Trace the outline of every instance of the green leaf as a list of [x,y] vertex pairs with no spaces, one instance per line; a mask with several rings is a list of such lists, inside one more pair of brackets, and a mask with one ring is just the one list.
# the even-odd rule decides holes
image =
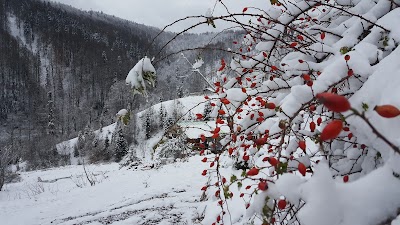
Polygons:
[[232,175],[230,179],[231,184],[232,183],[236,181],[237,181],[237,177],[234,175]]
[[128,113],[121,117],[121,121],[122,121],[124,125],[128,125],[129,124],[131,117],[130,119],[130,114],[128,111]]
[[224,197],[227,199],[229,199],[231,195],[230,196],[229,186],[224,186],[223,189],[224,193]]
[[389,40],[388,36],[384,36],[383,39],[383,46],[386,47],[388,46],[388,42]]
[[241,182],[237,182],[238,188],[240,189],[241,188],[243,184]]
[[281,175],[282,174],[287,172],[288,163],[286,162],[287,163],[280,162],[277,167],[276,170],[277,173]]
[[363,110],[366,111],[370,108],[369,107],[368,104],[367,104],[363,102],[362,105]]
[[343,55],[349,52],[350,50],[351,52],[351,48],[350,48],[346,46],[340,48],[340,53]]
[[262,212],[265,217],[270,218],[272,214],[272,210],[268,207],[267,202],[269,201],[269,197],[266,197],[265,204],[263,208]]
[[211,18],[207,18],[207,21],[206,21],[208,25],[210,25],[214,28],[216,28],[216,26],[213,19]]
[[156,73],[149,71],[144,71],[143,74],[143,79],[149,83],[150,85],[154,87],[155,85],[156,77]]

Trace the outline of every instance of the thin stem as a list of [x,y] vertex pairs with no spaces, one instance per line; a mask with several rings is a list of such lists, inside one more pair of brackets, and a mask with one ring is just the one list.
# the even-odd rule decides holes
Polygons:
[[356,109],[352,108],[351,110],[353,113],[355,115],[359,117],[364,121],[366,122],[368,126],[372,129],[372,132],[376,135],[388,145],[397,153],[400,154],[400,148],[391,142],[375,128],[365,116],[364,114],[358,112]]

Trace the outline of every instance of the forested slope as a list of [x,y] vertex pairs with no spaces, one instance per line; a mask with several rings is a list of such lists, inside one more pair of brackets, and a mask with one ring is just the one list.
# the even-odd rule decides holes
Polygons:
[[[82,11],[65,5],[35,0],[0,0],[1,25],[0,30],[0,102],[0,146],[11,145],[26,159],[41,159],[48,158],[48,152],[54,150],[55,143],[74,137],[87,126],[96,129],[112,123],[119,109],[129,107],[133,110],[142,109],[163,100],[171,99],[203,90],[205,83],[202,78],[193,73],[190,63],[178,53],[158,63],[158,79],[156,87],[147,99],[133,96],[129,87],[125,85],[125,76],[136,62],[145,55],[159,59],[173,51],[207,45],[207,41],[215,34],[187,34],[177,39],[161,52],[162,46],[176,34],[164,33],[153,42],[153,38],[161,31],[157,28],[150,27],[121,19],[98,12]],[[202,55],[211,62],[220,58],[221,54],[214,51],[204,51],[202,53],[194,51],[186,55],[190,61]],[[238,35],[234,31],[215,39],[211,45],[220,47],[224,45],[222,41]]]

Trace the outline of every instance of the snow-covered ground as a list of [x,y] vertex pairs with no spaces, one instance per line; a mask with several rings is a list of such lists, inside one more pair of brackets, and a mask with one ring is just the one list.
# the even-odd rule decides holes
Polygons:
[[136,170],[119,169],[119,164],[90,165],[86,168],[88,173],[91,177],[95,176],[96,184],[92,187],[87,180],[82,166],[71,166],[39,171],[25,172],[21,173],[21,182],[6,185],[4,191],[0,191],[0,225],[7,225],[88,224],[94,225],[103,224],[192,224],[197,223],[196,218],[200,218],[197,208],[200,204],[201,188],[206,181],[200,175],[204,165],[200,162],[200,157],[196,156],[191,158],[186,162],[179,162],[154,169],[143,167]]
[[[161,224],[166,225],[171,224],[201,224],[206,204],[200,201],[201,195],[201,187],[206,183],[206,179],[200,175],[204,167],[200,156],[193,156],[186,162],[179,162],[158,168],[142,167],[135,170],[120,169],[118,164],[89,165],[85,168],[90,176],[95,176],[96,185],[91,186],[86,178],[83,167],[78,165],[63,167],[40,171],[25,172],[21,173],[21,182],[6,185],[4,191],[0,192],[0,225],[41,225],[54,224],[69,225],[76,224],[81,225],[85,224],[96,225],[108,224],[119,225]],[[230,210],[233,216],[231,223],[237,225],[242,224],[239,211],[245,210],[241,200],[237,198],[230,206]],[[215,205],[208,210],[206,220],[211,221],[218,212],[218,206],[214,198]],[[223,168],[223,173],[229,174],[230,168]],[[392,223],[392,225],[400,225],[400,218]]]

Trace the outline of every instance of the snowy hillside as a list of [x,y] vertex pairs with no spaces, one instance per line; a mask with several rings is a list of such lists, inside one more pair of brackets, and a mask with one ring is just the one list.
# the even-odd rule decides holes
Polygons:
[[[70,162],[73,166],[74,165],[78,164],[78,158],[74,156],[74,149],[76,148],[78,141],[78,137],[62,142],[56,145],[57,150],[59,154],[64,155],[70,155]],[[97,139],[103,141],[107,138],[110,140],[112,139],[112,135],[114,134],[117,123],[114,123],[110,125],[105,127],[104,127],[99,130],[94,131],[94,134]]]
[[[188,119],[189,114],[194,115],[198,113],[203,113],[205,103],[207,103],[207,100],[205,100],[204,96],[188,96],[190,97],[178,98],[180,99],[171,100],[156,104],[155,105],[151,107],[155,112],[159,112],[162,105],[165,108],[168,115],[172,115],[175,104],[180,104],[181,110],[184,114],[187,112],[189,113],[185,115],[186,120],[187,119]],[[140,112],[139,112],[137,116],[140,117],[144,115],[145,114],[145,110]]]
[[[191,96],[183,98],[162,102],[140,112],[135,115],[137,123],[135,127],[144,126],[143,119],[148,111],[151,110],[154,120],[158,120],[159,113],[162,107],[166,118],[172,116],[177,108],[178,107],[181,114],[182,118],[175,118],[181,120],[177,121],[172,121],[182,125],[184,127],[189,129],[187,133],[191,137],[198,137],[198,134],[203,133],[207,133],[204,128],[196,129],[197,125],[194,123],[188,121],[195,121],[195,114],[204,113],[205,101],[204,96]],[[71,164],[76,165],[83,162],[77,157],[74,156],[74,149],[76,148],[78,141],[78,137],[62,142],[56,145],[58,153],[62,155],[70,155]],[[105,139],[112,140],[113,135],[117,126],[117,122],[94,131],[95,139],[103,142]],[[151,160],[151,155],[147,155],[151,152],[153,146],[159,141],[162,135],[161,130],[158,130],[151,139],[142,144],[148,147],[142,147],[146,153],[141,155],[141,158],[145,158]],[[205,129],[209,131],[214,127],[215,129],[215,123],[209,122]],[[143,136],[143,134],[138,134],[138,136]],[[124,129],[130,129],[129,127]],[[117,119],[116,115],[115,119]]]

